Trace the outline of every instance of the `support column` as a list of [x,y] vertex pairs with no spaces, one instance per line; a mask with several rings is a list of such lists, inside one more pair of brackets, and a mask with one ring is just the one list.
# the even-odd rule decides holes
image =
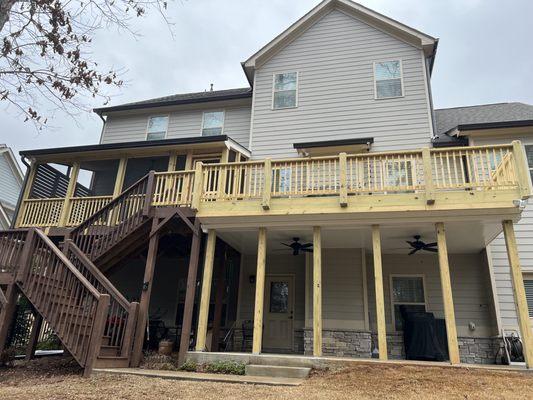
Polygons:
[[377,331],[378,335],[378,340],[379,360],[387,360],[388,358],[385,315],[384,298],[383,284],[382,261],[381,246],[380,229],[379,225],[372,225],[372,232],[373,254],[375,294]]
[[113,198],[115,198],[119,196],[122,192],[123,188],[125,175],[127,164],[127,163],[128,158],[124,157],[120,159],[118,168],[116,176],[113,194]]
[[322,263],[321,232],[321,228],[316,225],[313,229],[313,356],[322,356]]
[[34,311],[34,322],[33,322],[29,340],[27,345],[26,350],[25,360],[28,361],[33,359],[42,325],[43,319],[41,315],[36,311]]
[[212,333],[211,351],[219,351],[219,344],[220,328],[222,324],[223,299],[226,288],[226,246],[224,245],[217,264],[216,284],[215,304]]
[[266,246],[267,232],[265,227],[260,227],[258,235],[258,251],[257,260],[256,283],[254,317],[253,340],[253,345],[252,350],[253,354],[260,354],[262,346],[263,320],[264,294],[266,262]]
[[[148,319],[149,306],[156,262],[159,242],[159,232],[156,232],[150,239],[149,244],[141,294],[135,339],[133,344],[132,359],[131,363],[133,367],[137,367],[140,363],[142,356],[142,352]],[[157,218],[153,218],[152,230],[156,229],[158,224]]]
[[527,368],[533,368],[533,333],[531,324],[528,313],[528,308],[520,262],[516,239],[512,221],[508,220],[502,222],[510,268],[513,287],[513,291],[516,308],[518,314],[518,318],[523,347],[523,351]]
[[67,225],[70,209],[71,198],[75,196],[77,181],[80,169],[80,163],[74,163],[70,175],[69,182],[64,201],[62,211],[60,217],[58,226],[63,227]]
[[208,319],[212,281],[213,267],[216,242],[216,231],[209,228],[208,233],[207,244],[205,252],[205,256],[202,286],[198,323],[196,343],[196,351],[206,351],[206,342]]
[[178,361],[178,365],[181,366],[185,360],[186,354],[189,349],[190,339],[196,289],[196,283],[200,252],[201,236],[202,236],[199,219],[196,217],[194,225],[197,233],[193,232],[187,279],[186,293],[181,333]]
[[445,320],[446,326],[448,346],[449,356],[451,364],[460,364],[460,358],[457,337],[457,333],[451,284],[450,274],[449,269],[448,254],[446,241],[444,224],[440,222],[435,225],[436,227],[438,250],[439,265],[441,284],[443,296]]

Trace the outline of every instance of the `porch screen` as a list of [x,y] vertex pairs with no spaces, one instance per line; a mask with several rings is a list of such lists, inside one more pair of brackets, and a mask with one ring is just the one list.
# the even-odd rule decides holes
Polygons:
[[392,276],[392,300],[394,321],[396,330],[400,332],[403,328],[400,306],[405,306],[406,310],[413,312],[425,312],[426,310],[423,277],[419,276]]

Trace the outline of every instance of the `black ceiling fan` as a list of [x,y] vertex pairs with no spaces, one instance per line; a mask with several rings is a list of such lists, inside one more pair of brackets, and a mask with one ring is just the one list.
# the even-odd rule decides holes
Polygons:
[[439,251],[433,247],[436,247],[438,243],[436,242],[431,243],[427,243],[427,244],[420,240],[421,236],[420,235],[416,235],[412,237],[414,237],[415,241],[405,241],[411,246],[412,250],[407,255],[411,255],[415,253],[420,250],[423,250],[435,253]]
[[282,243],[283,245],[291,248],[293,252],[292,255],[296,256],[300,254],[300,252],[311,252],[313,251],[311,247],[314,245],[312,243],[308,243],[302,244],[299,242],[300,238],[296,237],[293,238],[293,243],[290,244]]

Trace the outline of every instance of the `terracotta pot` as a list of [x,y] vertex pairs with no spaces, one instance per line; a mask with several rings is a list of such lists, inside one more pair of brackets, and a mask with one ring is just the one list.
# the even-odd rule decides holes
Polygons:
[[159,343],[158,354],[163,355],[170,356],[172,353],[174,342],[169,340],[161,340]]

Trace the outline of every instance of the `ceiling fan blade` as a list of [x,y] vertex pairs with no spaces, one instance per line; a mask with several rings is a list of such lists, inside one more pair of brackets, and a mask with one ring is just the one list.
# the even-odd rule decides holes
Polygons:
[[288,244],[281,242],[282,245],[292,248],[292,246]]
[[436,242],[432,242],[434,243],[430,243],[426,244],[426,247],[434,247],[438,245],[438,243]]
[[425,247],[427,248],[423,248],[423,250],[436,253],[438,252],[438,250],[433,248],[429,248]]
[[408,241],[405,242],[408,243],[410,246],[415,247],[416,247],[416,243],[415,245],[416,242]]
[[308,252],[312,253],[313,251],[313,249],[305,248],[301,248],[303,249],[299,249],[303,252]]
[[412,251],[407,254],[410,255],[411,255],[417,252],[419,249],[416,249],[412,250]]
[[312,247],[313,245],[313,243],[305,243],[307,244],[303,244],[302,243],[301,248],[305,248]]

